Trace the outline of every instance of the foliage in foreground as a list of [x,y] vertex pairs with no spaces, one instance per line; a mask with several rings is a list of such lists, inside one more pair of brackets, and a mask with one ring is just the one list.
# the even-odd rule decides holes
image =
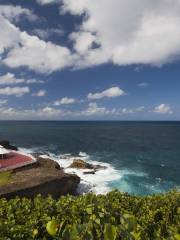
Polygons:
[[42,239],[85,240],[99,239],[110,240],[120,239],[135,240],[157,240],[161,239],[176,240],[180,240],[180,192],[174,191],[165,194],[143,197],[133,196],[116,191],[114,191],[106,195],[101,195],[87,194],[83,196],[75,197],[70,196],[62,197],[58,200],[54,200],[50,197],[44,199],[38,195],[34,200],[17,198],[7,201],[4,199],[0,199],[0,240],[21,239]]

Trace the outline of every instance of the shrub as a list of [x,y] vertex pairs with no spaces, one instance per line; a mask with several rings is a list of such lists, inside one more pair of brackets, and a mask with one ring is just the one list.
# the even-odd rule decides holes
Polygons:
[[11,200],[0,199],[0,240],[21,239],[30,239],[44,240],[48,239],[77,240],[97,240],[101,239],[108,240],[122,239],[129,240],[157,240],[161,239],[176,240],[180,240],[180,192],[174,190],[168,193],[143,197],[131,195],[117,191],[110,192],[106,195],[95,195],[91,193],[76,197],[68,195],[55,200],[50,197],[44,199],[39,195],[33,200],[17,197]]

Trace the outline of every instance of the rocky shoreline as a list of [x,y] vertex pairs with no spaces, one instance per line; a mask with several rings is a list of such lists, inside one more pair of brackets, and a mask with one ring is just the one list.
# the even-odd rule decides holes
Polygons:
[[[80,177],[75,174],[67,173],[60,167],[58,163],[52,160],[50,156],[44,155],[41,153],[34,153],[33,156],[37,161],[33,164],[18,168],[12,171],[10,177],[6,183],[0,186],[0,198],[4,198],[9,199],[16,197],[16,196],[34,198],[37,194],[41,194],[44,198],[50,195],[54,198],[57,198],[63,195],[71,194],[76,195],[78,186],[81,180]],[[106,166],[91,164],[86,162],[80,158],[76,158],[78,157],[74,155],[74,159],[67,168],[72,169],[76,169],[83,170],[83,175],[95,174],[97,171],[106,169]],[[1,144],[6,148],[13,150],[18,150],[18,148],[14,146],[10,145],[9,141],[0,141]]]
[[4,198],[8,199],[13,198],[17,196],[22,197],[28,197],[32,198],[39,194],[40,194],[44,197],[50,195],[55,198],[57,198],[63,195],[70,194],[75,194],[78,185],[80,181],[79,177],[73,174],[68,174],[64,173],[62,169],[60,169],[57,163],[50,159],[44,159],[38,158],[36,163],[30,166],[25,167],[13,171],[13,172],[7,184],[0,186],[0,198],[4,197]]
[[[64,173],[63,169],[61,169],[58,163],[49,158],[42,158],[37,155],[36,158],[37,161],[31,165],[26,166],[16,169],[12,171],[8,180],[5,184],[0,185],[0,198],[4,198],[9,199],[16,197],[16,196],[34,198],[37,194],[41,194],[44,198],[50,195],[54,198],[57,198],[63,195],[70,194],[75,194],[79,183],[80,183],[80,179],[77,175]],[[18,150],[18,148],[14,146],[10,145],[9,141],[0,141],[0,145],[8,149],[14,150]]]

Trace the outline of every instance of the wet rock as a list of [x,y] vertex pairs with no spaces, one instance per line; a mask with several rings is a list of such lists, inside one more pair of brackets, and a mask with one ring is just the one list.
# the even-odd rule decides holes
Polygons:
[[98,170],[104,170],[108,168],[106,166],[98,165],[93,165],[95,170],[97,171]]
[[71,165],[68,167],[71,168],[86,169],[94,169],[94,166],[88,163],[87,163],[84,161],[80,159],[75,159]]
[[19,149],[15,146],[11,145],[9,141],[5,140],[0,140],[0,145],[7,149],[12,150],[18,151],[17,150]]
[[96,173],[96,171],[95,170],[91,171],[83,172],[83,174],[87,175],[92,174],[92,175]]
[[85,162],[84,160],[80,159],[75,159],[71,165],[70,164],[69,168],[86,169],[91,169],[95,171],[102,170],[106,169],[107,168],[106,166],[96,165],[90,164]]

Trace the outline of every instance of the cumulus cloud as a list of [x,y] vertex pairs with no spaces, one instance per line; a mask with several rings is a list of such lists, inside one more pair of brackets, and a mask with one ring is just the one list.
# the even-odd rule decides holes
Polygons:
[[132,113],[136,113],[140,111],[144,111],[146,109],[143,107],[138,107],[133,109],[123,108],[107,108],[104,106],[98,106],[98,104],[94,102],[92,103],[91,101],[85,109],[69,111],[69,110],[60,109],[48,106],[41,108],[33,109],[35,108],[27,109],[23,109],[8,107],[0,106],[0,110],[1,114],[0,116],[0,120],[6,119],[19,120],[25,120],[30,119],[35,120],[39,120],[43,119],[50,120],[57,119],[55,120],[62,119],[92,119],[101,118],[99,119],[106,117],[110,119],[119,119],[121,116],[126,115],[132,115]]
[[66,105],[67,105],[75,103],[75,99],[73,98],[63,97],[65,98],[59,99],[61,100],[56,100],[53,105],[55,106]]
[[0,54],[2,54],[6,49],[11,48],[15,46],[19,43],[20,39],[20,35],[19,37],[20,32],[19,29],[12,24],[6,19],[0,15],[0,48]]
[[43,32],[41,29],[37,29],[35,34],[39,36],[32,36],[25,32],[21,32],[11,21],[24,15],[29,18],[33,16],[32,12],[19,6],[2,5],[0,9],[0,55],[7,49],[8,55],[4,56],[3,63],[9,67],[16,68],[25,66],[32,70],[40,73],[47,74],[69,67],[76,68],[80,68],[103,64],[104,63],[112,63],[117,65],[142,64],[161,65],[170,62],[179,57],[180,53],[180,5],[179,0],[159,0],[155,1],[141,0],[136,1],[128,0],[102,0],[98,1],[94,0],[37,0],[41,5],[59,2],[60,10],[60,14],[68,13],[82,16],[82,23],[69,34],[69,39],[72,43],[73,49],[43,40],[48,39],[48,30]]
[[0,85],[6,85],[17,84],[26,82],[23,80],[25,79],[21,79],[15,78],[15,75],[11,73],[7,73],[7,74],[0,76]]
[[29,21],[33,21],[37,20],[38,17],[30,10],[22,7],[21,6],[5,5],[0,5],[0,15],[10,20],[11,21],[19,21],[20,19],[20,18],[24,17],[28,19]]
[[25,86],[27,87],[10,87],[0,88],[0,95],[4,95],[8,96],[13,95],[17,97],[20,97],[27,93],[31,92],[30,91],[29,87]]
[[41,84],[45,82],[43,80],[39,80],[32,78],[33,79],[28,79],[24,81],[28,84]]
[[[54,44],[50,42],[39,39],[39,37],[29,35],[26,31],[22,32],[18,27],[14,25],[14,20],[12,24],[11,21],[15,18],[20,18],[24,14],[29,17],[33,15],[29,10],[21,7],[15,7],[8,5],[0,6],[0,54],[7,53],[1,58],[2,63],[12,68],[16,68],[20,67],[25,66],[34,71],[47,74],[57,70],[61,70],[65,67],[72,66],[75,56],[72,55],[70,50],[66,47]],[[60,34],[57,29],[53,29],[53,33]]]
[[75,115],[80,116],[92,117],[90,116],[99,117],[103,117],[105,116],[109,118],[113,118],[117,119],[122,116],[125,115],[129,115],[139,113],[145,111],[145,107],[143,106],[132,108],[108,108],[104,106],[98,106],[98,104],[94,102],[92,104],[92,102],[88,105],[87,109],[83,110],[79,112],[75,113]]
[[70,52],[68,48],[53,44],[53,43],[44,41],[39,39],[37,36],[31,36],[25,32],[21,32],[20,35],[21,45],[15,47],[9,52],[7,56],[3,61],[3,63],[10,67],[15,68],[23,66],[27,66],[30,70],[33,70],[41,73],[45,73],[47,74],[57,70],[63,69],[63,68],[71,65],[72,63],[72,57]]
[[170,105],[168,104],[161,104],[157,106],[156,106],[153,111],[153,112],[163,114],[172,114],[173,112]]
[[20,36],[21,32],[18,27],[17,27],[10,21],[17,21],[22,15],[25,16],[30,19],[30,17],[32,21],[35,17],[32,12],[28,9],[23,8],[19,6],[4,5],[0,5],[0,50],[0,54],[4,53],[5,50],[8,50],[18,46],[21,41],[21,37]]
[[47,120],[57,118],[55,117],[59,117],[59,118],[64,116],[64,114],[61,110],[52,108],[50,107],[46,107],[39,109],[20,109],[9,107],[8,108],[0,107],[0,113],[1,111],[0,120],[7,120],[5,119],[12,120],[30,120],[28,119],[36,120],[34,119],[38,120],[47,119]]
[[38,3],[42,5],[50,4],[60,2],[60,0],[37,0]]
[[15,74],[11,73],[7,72],[9,73],[4,74],[6,75],[1,75],[0,78],[0,85],[14,85],[23,83],[32,84],[39,83],[43,83],[43,81],[34,79],[27,79],[27,80],[23,78],[16,78]]
[[125,108],[119,109],[115,112],[120,115],[129,114],[133,114],[144,111],[145,109],[145,107],[143,106],[139,106],[141,107],[133,108]]
[[109,111],[104,107],[100,107],[96,104],[98,103],[89,103],[88,108],[80,113],[80,115],[88,116],[97,115],[95,116],[102,115],[108,114]]
[[40,90],[36,93],[32,94],[32,96],[40,97],[44,97],[46,95],[47,91],[42,89]]
[[88,95],[88,99],[101,99],[106,97],[109,98],[113,98],[125,95],[125,93],[121,88],[117,87],[113,87],[108,89],[107,89],[101,92],[93,93],[89,93]]
[[44,107],[44,108],[37,111],[37,115],[42,117],[43,116],[47,116],[45,117],[49,116],[48,117],[60,115],[62,113],[61,110],[52,108],[53,107]]
[[[136,1],[128,0],[103,0],[99,1],[93,0],[62,0],[63,4],[60,9],[61,14],[68,12],[74,15],[81,15],[85,13],[82,23],[79,27],[79,30],[73,34],[74,47],[78,54],[84,53],[83,57],[79,58],[79,67],[88,66],[101,64],[107,62],[111,62],[118,65],[139,64],[145,64],[160,65],[171,61],[180,54],[180,14],[179,16],[180,6],[179,0],[159,0],[155,1],[141,0]],[[99,47],[94,48],[92,42],[97,43]],[[81,47],[82,38],[84,42]]]
[[91,49],[93,42],[95,42],[96,38],[97,37],[93,34],[89,32],[75,32],[70,35],[70,39],[74,42],[74,48],[80,55],[85,54],[87,53],[89,49]]

